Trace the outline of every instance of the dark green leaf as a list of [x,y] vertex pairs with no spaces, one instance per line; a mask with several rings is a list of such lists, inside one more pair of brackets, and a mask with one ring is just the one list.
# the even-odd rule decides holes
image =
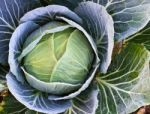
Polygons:
[[5,86],[4,82],[0,81],[0,92],[6,89],[6,84]]
[[8,95],[3,97],[1,96],[0,96],[2,99],[2,101],[0,101],[0,114],[45,114],[43,113],[37,112],[29,109],[27,108],[18,101],[10,94],[8,94]]
[[24,105],[20,104],[12,95],[9,95],[5,97],[4,96],[2,102],[0,104],[0,114],[25,114],[25,112],[27,109]]
[[7,72],[8,74],[9,69],[9,68],[10,67],[6,66],[0,64],[0,80],[5,80],[6,78],[5,79]]
[[44,114],[42,113],[41,113],[31,110],[27,108],[14,98],[11,94],[7,93],[7,95],[2,97],[1,95],[2,101],[0,103],[0,114]]
[[37,112],[32,110],[27,109],[27,111],[23,114],[45,114],[43,113]]
[[52,0],[40,0],[41,4],[44,6],[50,5]]
[[126,40],[124,41],[129,42],[133,42],[144,45],[150,52],[150,21],[147,26],[143,29],[137,33],[130,37]]
[[120,53],[121,54],[116,55],[110,66],[108,70],[108,73],[104,75],[103,74],[99,74],[97,78],[96,78],[100,92],[99,93],[99,107],[97,111],[97,114],[127,114],[133,112],[139,108],[140,107],[146,105],[150,103],[150,88],[149,84],[150,82],[149,61],[149,54],[147,50],[143,46],[131,43],[126,46]]

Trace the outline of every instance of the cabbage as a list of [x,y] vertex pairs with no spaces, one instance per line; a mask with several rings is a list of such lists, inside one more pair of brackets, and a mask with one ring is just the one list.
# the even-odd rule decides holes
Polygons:
[[[0,113],[17,113],[21,114],[28,113],[64,114],[120,114],[131,113],[140,107],[150,103],[149,94],[150,89],[149,86],[149,48],[149,25],[148,23],[150,19],[150,0],[91,0],[86,1],[78,0],[67,0],[62,2],[62,0],[25,0],[1,0],[0,9],[0,92],[2,100],[0,109]],[[7,87],[10,92],[8,92]]]

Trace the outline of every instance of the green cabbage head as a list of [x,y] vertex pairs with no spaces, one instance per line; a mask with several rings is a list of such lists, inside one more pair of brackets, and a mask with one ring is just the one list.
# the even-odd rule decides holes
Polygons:
[[[92,62],[94,57],[93,50],[85,35],[80,31],[77,29],[70,27],[62,31],[53,33],[45,34],[42,38],[35,46],[23,59],[22,63],[23,69],[26,75],[26,77],[31,86],[34,86],[33,79],[31,82],[30,79],[31,77],[37,81],[37,83],[41,81],[44,87],[35,86],[35,89],[36,88],[42,91],[48,92],[52,92],[55,94],[65,94],[74,90],[75,90],[83,84],[86,79],[90,69],[92,65]],[[61,89],[57,89],[54,91],[51,89],[47,89],[46,84],[54,84],[54,82],[57,87],[57,88],[61,88],[62,87],[61,83],[63,83],[69,86],[69,85],[74,88],[65,91],[64,90],[61,92],[56,90],[60,90]],[[44,28],[51,28],[52,25],[62,25],[62,23],[56,22],[52,22],[43,27]],[[29,39],[35,35],[36,35],[38,31],[35,32],[29,36]],[[26,47],[27,46],[29,41],[27,40],[25,43],[24,47]]]

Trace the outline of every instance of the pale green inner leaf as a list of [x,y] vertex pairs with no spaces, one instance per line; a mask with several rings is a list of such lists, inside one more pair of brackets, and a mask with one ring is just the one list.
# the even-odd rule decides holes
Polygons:
[[52,73],[51,80],[55,82],[56,81],[60,82],[73,83],[71,84],[82,83],[85,79],[87,74],[91,66],[93,58],[93,53],[91,48],[87,40],[85,39],[83,34],[81,34],[79,30],[75,30],[70,36],[68,40],[66,51],[60,60],[59,60]]
[[[60,55],[64,53],[61,53],[60,54],[61,50],[56,49],[59,51],[58,55],[56,54],[54,50],[55,50],[55,40],[54,38],[55,34],[49,34],[45,35],[35,48],[24,58],[24,65],[27,71],[32,74],[38,79],[46,82],[49,82],[53,68],[54,68],[55,64],[57,64],[57,57],[62,56]],[[63,40],[65,40],[67,39],[69,35],[70,29],[63,32],[67,34],[62,34],[58,37],[62,37],[62,38],[62,42],[64,42]],[[62,50],[62,51],[63,52],[65,51],[66,46],[64,46]],[[61,44],[60,46],[58,42],[58,47],[61,46]],[[57,37],[56,38],[57,40]]]

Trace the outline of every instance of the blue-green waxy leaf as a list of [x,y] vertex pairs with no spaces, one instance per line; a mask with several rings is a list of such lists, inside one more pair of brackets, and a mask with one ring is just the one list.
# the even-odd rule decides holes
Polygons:
[[62,5],[68,7],[73,10],[73,9],[77,7],[79,3],[83,2],[83,0],[64,0],[62,3],[62,0],[43,0],[45,1],[41,0],[40,0],[43,5],[54,4]]
[[12,34],[18,25],[19,23],[20,18],[27,12],[35,8],[40,6],[40,2],[37,0],[24,0],[26,1],[22,0],[1,0],[0,3],[0,64],[7,64],[8,62],[8,55],[9,45],[9,41],[12,35]]
[[126,46],[118,55],[117,54],[114,58],[111,65],[110,66],[107,74],[99,74],[96,78],[98,87],[100,91],[99,92],[99,98],[97,98],[101,101],[99,103],[99,107],[97,110],[97,114],[127,114],[135,111],[142,106],[146,105],[150,103],[150,89],[149,85],[150,81],[149,60],[149,53],[144,47],[144,46],[132,43],[131,43],[127,45]]
[[68,7],[73,10],[82,2],[91,1],[105,6],[108,2],[110,0],[63,0],[65,1],[59,0],[40,0],[43,5],[53,4],[57,4],[62,5]]
[[95,112],[98,106],[98,91],[95,86],[94,88],[93,85],[92,83],[91,85],[93,86],[91,86],[88,88],[86,90],[76,97],[72,99],[72,106],[63,113],[61,114],[95,114]]
[[92,37],[95,41],[97,46],[98,54],[99,57],[101,61],[100,67],[100,71],[104,73],[106,73],[106,72],[111,61],[112,52],[114,44],[114,39],[113,41],[114,35],[114,30],[113,21],[111,17],[107,12],[104,7],[98,4],[91,2],[82,2],[75,10],[75,11],[83,20],[83,25],[84,27]]
[[150,1],[148,0],[111,0],[110,2],[109,0],[106,6],[108,13],[111,14],[112,17],[114,21],[115,33],[115,39],[119,41],[125,39],[129,36],[132,35],[140,30],[145,27],[148,22],[149,22],[150,18]]
[[150,52],[150,22],[149,22],[146,27],[143,27],[145,28],[140,31],[136,33],[127,39],[126,38],[125,42],[133,42],[144,45]]
[[18,62],[18,58],[22,51],[23,45],[25,41],[29,34],[33,32],[36,29],[40,27],[36,24],[32,22],[27,22],[22,24],[18,27],[17,28],[13,34],[11,39],[10,40],[9,49],[10,47],[9,52],[9,59],[10,71],[18,78],[16,79],[23,82],[23,78],[25,77],[21,77],[23,72],[22,72],[19,61]]
[[42,92],[36,90],[30,86],[26,82],[24,83],[19,82],[12,73],[9,73],[7,76],[7,84],[10,91],[18,101],[25,105],[27,107],[32,110],[36,110],[36,111],[44,113],[55,114],[63,112],[71,106],[71,104],[69,100],[64,100],[56,101],[48,100],[48,97],[46,93],[42,93]]
[[73,20],[78,23],[82,23],[82,22],[81,18],[72,11],[68,9],[68,8],[64,6],[54,5],[49,5],[49,6],[38,8],[31,11],[27,13],[21,18],[20,23],[23,23],[28,21],[32,21],[40,25],[43,25],[51,21],[58,20],[58,17],[65,17],[69,19]]
[[125,39],[131,35],[132,35],[146,26],[146,25],[150,19],[150,1],[148,0],[66,0],[65,3],[61,0],[53,0],[49,2],[51,3],[55,3],[64,5],[70,7],[68,8],[74,9],[82,2],[91,1],[99,4],[104,6],[108,12],[112,17],[114,21],[115,35],[115,40],[119,41]]

